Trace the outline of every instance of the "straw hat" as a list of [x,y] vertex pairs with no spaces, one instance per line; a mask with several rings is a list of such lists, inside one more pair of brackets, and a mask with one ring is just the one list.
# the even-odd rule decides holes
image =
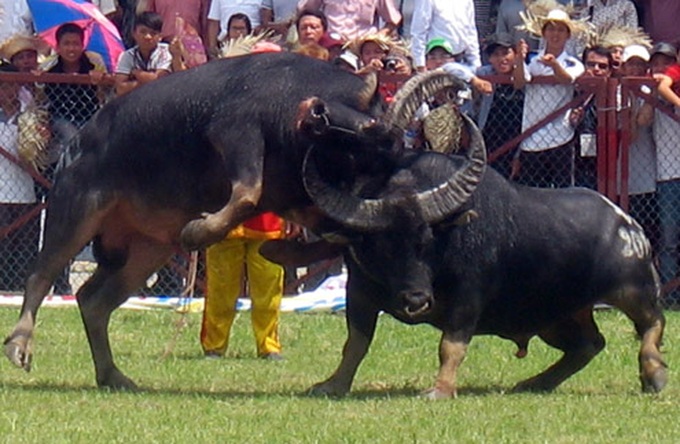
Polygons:
[[397,41],[386,35],[381,33],[373,33],[348,41],[343,48],[348,49],[358,56],[361,56],[361,49],[365,43],[372,42],[378,45],[383,50],[387,52],[391,51],[394,47],[403,46],[403,42]]
[[11,61],[12,57],[23,51],[32,50],[41,55],[47,54],[49,46],[40,38],[23,34],[15,34],[0,45],[0,56],[7,61]]
[[[269,43],[276,44],[273,31],[269,30],[259,34],[251,34],[243,36],[239,36],[238,38],[225,41],[220,50],[219,58],[227,58],[244,55],[252,53],[254,48],[259,44]],[[261,52],[272,52],[270,51],[258,51]]]
[[628,46],[637,45],[643,46],[649,50],[652,46],[652,38],[640,28],[636,28],[627,26],[609,26],[602,28],[598,28],[593,41],[590,46],[600,46],[606,48],[620,47],[624,48]]
[[576,13],[571,3],[567,6],[562,5],[555,0],[537,0],[528,5],[525,12],[520,12],[520,16],[524,24],[517,29],[526,31],[537,36],[542,36],[544,27],[549,23],[561,23],[567,26],[572,37],[576,37],[593,32],[593,27],[587,18],[575,19],[571,16]]

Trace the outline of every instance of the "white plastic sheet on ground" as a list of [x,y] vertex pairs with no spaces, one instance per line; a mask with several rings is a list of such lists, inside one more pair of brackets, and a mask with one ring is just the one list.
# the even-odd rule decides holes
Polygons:
[[[293,296],[287,296],[282,299],[281,312],[334,311],[345,310],[345,290],[347,278],[347,274],[335,275],[325,280],[316,290]],[[161,297],[131,297],[123,304],[122,308],[142,310],[155,309],[170,309],[179,311],[202,312],[204,299],[200,298]],[[47,296],[43,302],[42,307],[65,307],[78,305],[74,296]],[[23,302],[23,295],[0,295],[0,306],[13,306],[20,307]],[[237,301],[237,311],[250,311],[251,300],[242,298]]]

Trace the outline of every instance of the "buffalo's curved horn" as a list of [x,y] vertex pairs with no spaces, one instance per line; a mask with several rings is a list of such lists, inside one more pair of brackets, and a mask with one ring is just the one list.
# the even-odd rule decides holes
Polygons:
[[377,73],[372,72],[364,76],[364,85],[360,91],[358,95],[359,102],[359,106],[358,106],[360,110],[365,110],[369,109],[371,102],[375,95],[376,91],[378,87],[378,78]]
[[[307,153],[303,166],[303,179],[306,190],[313,201],[325,214],[346,226],[362,230],[379,230],[390,226],[396,208],[402,205],[416,205],[420,214],[427,223],[433,223],[441,221],[461,207],[474,191],[482,176],[486,166],[486,150],[481,133],[471,119],[463,114],[463,118],[470,133],[470,146],[468,150],[467,158],[425,152],[419,155],[417,171],[413,171],[415,185],[413,193],[404,196],[403,191],[399,194],[373,199],[360,197],[339,190],[322,179],[310,154],[312,150]],[[392,178],[399,180],[400,172]],[[408,174],[408,169],[403,172]]]
[[465,89],[465,84],[458,78],[442,70],[434,70],[413,77],[402,86],[395,95],[392,102],[383,116],[382,121],[385,126],[392,129],[393,133],[398,137],[401,137],[419,107],[428,99],[432,97],[438,92],[448,88],[459,90]]

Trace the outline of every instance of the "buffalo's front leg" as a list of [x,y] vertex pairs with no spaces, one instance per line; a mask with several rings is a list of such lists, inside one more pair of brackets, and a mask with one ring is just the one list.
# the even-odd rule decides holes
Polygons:
[[340,364],[334,373],[329,379],[315,385],[310,389],[310,393],[314,395],[342,396],[348,393],[358,368],[367,353],[375,332],[379,310],[367,301],[363,294],[359,292],[356,275],[350,267],[350,276],[348,280],[347,299],[347,317],[348,337],[343,348],[342,357]]
[[[56,210],[52,210],[47,219],[44,247],[39,254],[33,269],[26,282],[26,290],[19,320],[13,330],[4,341],[4,351],[9,360],[15,365],[27,371],[31,370],[33,331],[38,310],[56,277],[68,264],[69,259],[76,255],[95,233],[100,220],[112,206],[112,203],[108,203],[97,210],[75,220],[71,214],[61,214]],[[68,188],[69,183],[65,183],[65,192],[54,194],[53,200],[58,204],[61,199],[67,198],[72,206],[69,208],[77,208],[86,206],[87,195],[80,193]],[[73,214],[81,214],[77,211],[73,210]]]
[[430,399],[445,399],[457,397],[456,377],[458,368],[465,358],[471,335],[459,331],[455,332],[449,332],[445,331],[442,335],[440,343],[439,352],[440,368],[434,386],[423,394]]

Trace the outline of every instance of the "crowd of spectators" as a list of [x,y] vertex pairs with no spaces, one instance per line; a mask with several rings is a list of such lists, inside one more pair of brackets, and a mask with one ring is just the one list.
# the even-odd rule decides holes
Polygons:
[[[499,152],[492,165],[507,177],[532,186],[557,187],[576,185],[597,188],[596,167],[597,108],[592,100],[570,109],[562,109],[576,95],[575,82],[579,76],[602,77],[633,75],[658,82],[661,103],[680,107],[680,75],[676,46],[680,41],[674,18],[680,17],[680,2],[655,0],[461,0],[158,0],[104,0],[92,2],[118,27],[127,48],[111,73],[97,54],[86,51],[86,32],[75,23],[64,23],[56,34],[56,46],[51,49],[34,33],[31,13],[25,0],[0,0],[0,54],[6,71],[76,73],[91,76],[91,84],[47,83],[38,91],[34,85],[16,89],[23,108],[7,108],[5,120],[11,123],[11,111],[19,113],[33,103],[43,103],[49,113],[49,129],[53,142],[52,163],[77,128],[83,125],[107,98],[101,83],[108,75],[115,83],[114,95],[121,95],[143,84],[222,56],[222,50],[234,41],[257,33],[282,48],[326,61],[361,75],[377,72],[403,76],[434,69],[445,69],[467,82],[474,97],[462,108],[477,120],[491,155],[524,132],[530,133],[515,149]],[[634,110],[629,169],[631,209],[641,220],[640,205],[648,206],[658,218],[647,217],[644,224],[660,252],[662,279],[669,282],[677,275],[680,226],[680,159],[673,151],[680,141],[677,120],[636,97],[620,97],[620,106],[629,105]],[[407,146],[423,145],[422,128],[415,121],[405,139]],[[417,116],[421,121],[442,102],[434,98]],[[388,102],[395,88],[383,85],[381,92]],[[3,149],[11,153],[13,145],[3,133]],[[9,179],[9,165],[3,167],[0,183]],[[500,75],[508,81],[489,83]],[[0,239],[3,249],[8,239]]]

